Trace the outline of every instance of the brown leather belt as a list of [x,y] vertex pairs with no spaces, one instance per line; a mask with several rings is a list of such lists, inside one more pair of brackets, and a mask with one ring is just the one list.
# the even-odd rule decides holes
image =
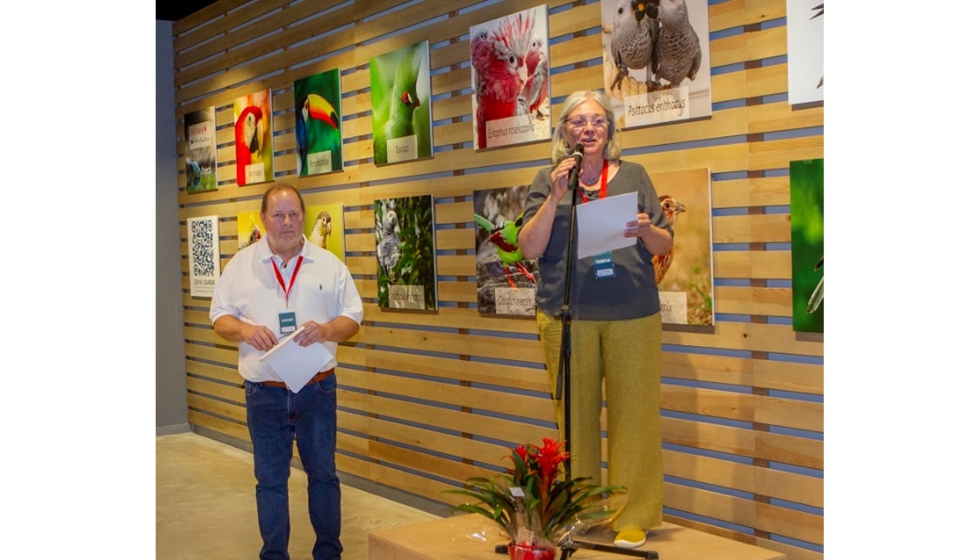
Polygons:
[[[306,385],[309,386],[324,380],[334,374],[334,367],[329,370],[317,373]],[[262,386],[281,388],[289,388],[284,382],[276,381],[265,381],[257,383]]]

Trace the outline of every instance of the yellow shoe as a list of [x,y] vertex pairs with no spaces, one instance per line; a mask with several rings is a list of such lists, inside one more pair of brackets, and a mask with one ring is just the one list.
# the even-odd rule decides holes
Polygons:
[[616,536],[614,541],[615,547],[631,549],[639,547],[645,544],[646,540],[646,531],[639,529],[627,529],[619,532]]

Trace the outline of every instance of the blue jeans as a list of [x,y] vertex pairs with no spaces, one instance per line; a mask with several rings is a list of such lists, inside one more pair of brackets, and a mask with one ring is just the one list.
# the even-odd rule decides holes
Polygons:
[[340,543],[341,515],[340,485],[335,466],[336,428],[336,377],[332,375],[322,381],[305,387],[298,393],[292,393],[289,389],[264,386],[245,380],[247,422],[253,445],[254,471],[257,482],[256,495],[259,526],[263,544],[259,557],[263,560],[288,560],[289,521],[288,488],[294,436],[308,483],[309,514],[316,536],[313,552],[314,560],[340,559],[343,548]]

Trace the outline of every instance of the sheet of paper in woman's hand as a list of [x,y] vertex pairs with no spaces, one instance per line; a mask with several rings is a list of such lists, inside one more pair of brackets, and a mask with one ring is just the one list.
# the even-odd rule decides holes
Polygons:
[[616,249],[633,246],[638,240],[634,237],[625,237],[626,223],[637,220],[637,192],[632,192],[593,201],[586,204],[577,204],[576,210],[578,233],[578,258],[585,258]]

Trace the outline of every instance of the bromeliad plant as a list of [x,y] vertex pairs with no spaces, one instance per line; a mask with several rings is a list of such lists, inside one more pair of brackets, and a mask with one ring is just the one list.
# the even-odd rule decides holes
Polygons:
[[454,510],[481,514],[499,524],[516,544],[554,548],[556,539],[573,523],[608,516],[615,512],[601,507],[602,495],[623,492],[625,488],[618,486],[603,486],[592,484],[586,476],[565,481],[564,465],[569,456],[563,449],[565,442],[544,438],[542,446],[522,445],[511,451],[512,469],[492,478],[476,477],[468,479],[463,489],[445,491],[475,498],[476,502],[458,505]]

